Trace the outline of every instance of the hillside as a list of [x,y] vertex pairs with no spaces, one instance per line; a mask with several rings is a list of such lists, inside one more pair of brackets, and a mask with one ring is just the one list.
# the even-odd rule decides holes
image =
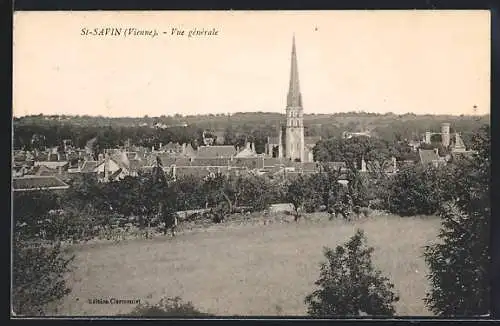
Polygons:
[[[209,115],[183,116],[179,115],[171,116],[133,118],[129,117],[118,118],[82,116],[46,116],[40,115],[14,118],[14,128],[15,136],[31,137],[36,132],[44,134],[43,130],[51,129],[62,130],[78,126],[81,129],[91,129],[108,127],[117,128],[150,127],[158,123],[162,124],[174,133],[179,133],[184,128],[179,125],[187,125],[191,135],[195,130],[205,130],[224,131],[229,129],[235,134],[251,135],[264,141],[267,136],[276,136],[279,123],[285,121],[284,115],[278,113],[262,112],[245,113]],[[349,113],[319,114],[304,114],[305,136],[320,136],[324,138],[335,137],[340,137],[343,131],[361,131],[370,130],[372,134],[388,141],[407,138],[407,139],[418,138],[427,130],[440,131],[440,123],[445,122],[451,123],[451,132],[460,131],[466,143],[470,135],[482,125],[490,123],[490,115],[477,116],[427,115],[417,115],[413,114],[397,115],[392,113],[380,114],[357,112],[348,112]]]

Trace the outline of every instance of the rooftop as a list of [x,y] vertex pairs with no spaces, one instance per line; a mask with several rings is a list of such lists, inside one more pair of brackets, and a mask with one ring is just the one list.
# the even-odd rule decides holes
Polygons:
[[28,176],[13,178],[12,183],[12,189],[15,191],[26,191],[44,189],[54,190],[57,189],[66,189],[70,186],[61,180],[54,176]]

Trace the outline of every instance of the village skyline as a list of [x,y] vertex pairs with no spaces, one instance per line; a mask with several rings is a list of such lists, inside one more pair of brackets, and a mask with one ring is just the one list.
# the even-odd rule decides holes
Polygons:
[[[296,36],[298,65],[305,114],[329,114],[341,112],[363,111],[374,113],[480,115],[488,114],[490,110],[490,19],[488,11],[337,11],[315,12],[110,12],[106,13],[64,12],[43,13],[31,12],[16,13],[14,17],[14,71],[13,115],[20,116],[37,114],[52,115],[80,115],[115,117],[129,117],[233,113],[238,112],[269,112],[284,113],[289,76],[292,35]],[[83,28],[123,28],[131,26],[138,29],[164,31],[168,36],[119,38],[82,35]],[[217,36],[181,37],[168,35],[175,25],[188,31],[192,28],[218,30]]]

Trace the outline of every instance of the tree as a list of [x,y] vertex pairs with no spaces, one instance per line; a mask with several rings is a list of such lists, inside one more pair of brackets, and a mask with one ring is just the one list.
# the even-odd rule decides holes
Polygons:
[[12,283],[12,308],[15,315],[33,316],[45,314],[45,310],[48,304],[61,299],[69,293],[70,291],[65,279],[65,274],[70,271],[70,264],[73,260],[75,256],[69,256],[63,253],[59,244],[51,245],[44,245],[29,243],[16,237],[14,241]]
[[234,183],[233,188],[233,204],[235,207],[239,205],[251,207],[253,211],[261,211],[267,209],[272,200],[272,186],[270,183],[268,178],[262,176],[252,175],[244,175],[234,178],[230,178],[228,179]]
[[156,213],[164,224],[164,234],[166,235],[170,228],[172,235],[175,235],[176,217],[177,206],[176,208],[177,200],[173,184],[173,178],[165,173],[163,169],[163,165],[160,158],[158,156],[151,175],[150,192],[153,203],[157,208]]
[[307,180],[308,179],[301,174],[292,180],[288,185],[286,196],[287,201],[293,205],[295,219],[296,223],[300,218],[302,209],[303,209],[307,199],[307,193],[304,188],[305,188]]
[[22,228],[22,235],[30,237],[40,233],[43,228],[43,223],[50,211],[60,208],[59,197],[54,192],[41,190],[40,191],[20,192],[15,192],[13,196],[13,218],[16,231]]
[[490,207],[490,136],[489,127],[485,127],[473,137],[473,147],[478,153],[470,160],[462,161],[455,178],[451,179],[448,184],[448,188],[452,187],[456,197],[442,205],[440,210],[441,224],[439,235],[440,242],[426,247],[424,257],[430,268],[428,278],[431,282],[432,286],[425,299],[427,305],[435,314],[449,316],[475,316],[488,314],[490,307],[490,257],[489,253],[491,212]]
[[350,316],[357,316],[365,314],[373,316],[391,316],[396,312],[392,304],[400,300],[392,291],[394,287],[387,277],[382,276],[381,272],[373,267],[371,256],[374,250],[372,247],[367,247],[367,241],[363,231],[358,229],[353,237],[343,246],[338,246],[335,250],[325,247],[324,252],[327,262],[321,264],[320,278],[314,284],[320,288],[305,297],[305,302],[308,306],[308,314],[315,317]]
[[347,139],[342,139],[332,138],[318,142],[313,149],[313,153],[315,161],[330,162],[345,162],[348,167],[358,167],[363,157],[368,162],[384,162],[393,154],[393,150],[387,142],[376,138],[372,138],[364,136],[360,136]]
[[226,219],[224,218],[233,212],[233,205],[230,198],[234,192],[234,185],[228,177],[220,172],[206,177],[203,185],[207,198],[207,206],[211,206],[214,222],[219,223]]
[[368,207],[368,200],[367,187],[366,185],[367,181],[364,177],[359,171],[358,169],[350,169],[347,171],[348,189],[348,193],[352,200],[353,208],[358,207]]
[[205,193],[203,187],[203,180],[199,177],[192,175],[184,175],[176,178],[174,185],[177,196],[177,207],[181,210],[187,210],[203,208],[205,203]]
[[[442,200],[440,195],[445,193],[440,191],[445,183],[450,182],[444,180],[444,176],[447,175],[447,168],[437,168],[430,166],[415,165],[403,168],[399,172],[391,181],[389,185],[387,200],[387,206],[390,212],[396,214],[403,216],[412,216],[421,214],[426,215],[431,215],[436,213]],[[440,180],[444,181],[440,184]]]
[[322,164],[320,172],[316,174],[312,175],[311,179],[314,189],[316,193],[321,199],[321,204],[325,205],[327,212],[330,212],[332,207],[331,207],[333,202],[338,199],[340,191],[342,186],[339,182],[341,175],[341,169],[334,169],[330,167],[326,164]]

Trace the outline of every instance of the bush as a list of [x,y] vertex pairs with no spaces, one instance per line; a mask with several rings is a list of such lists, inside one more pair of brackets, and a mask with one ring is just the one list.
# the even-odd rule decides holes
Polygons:
[[369,208],[363,207],[360,210],[360,215],[361,213],[364,217],[368,217],[369,216],[371,212]]
[[392,291],[394,285],[376,269],[372,266],[371,255],[374,249],[366,246],[366,239],[362,230],[357,230],[356,234],[343,246],[339,246],[334,250],[325,247],[326,263],[321,264],[320,278],[315,283],[319,288],[306,297],[305,302],[308,306],[308,314],[315,317],[348,316],[370,315],[375,316],[391,316],[396,312],[392,304],[400,299]]
[[62,298],[70,292],[65,280],[65,274],[70,271],[69,264],[74,259],[74,255],[69,257],[61,251],[60,245],[43,245],[30,243],[16,239],[14,243],[13,258],[13,269],[12,276],[13,280],[12,297],[12,306],[13,312],[17,315],[31,316],[44,315],[47,304],[58,300]]
[[212,315],[205,313],[201,312],[194,307],[191,302],[183,303],[180,297],[173,298],[164,298],[160,300],[160,302],[154,305],[148,303],[144,304],[140,304],[130,313],[124,316],[149,317],[206,317]]

